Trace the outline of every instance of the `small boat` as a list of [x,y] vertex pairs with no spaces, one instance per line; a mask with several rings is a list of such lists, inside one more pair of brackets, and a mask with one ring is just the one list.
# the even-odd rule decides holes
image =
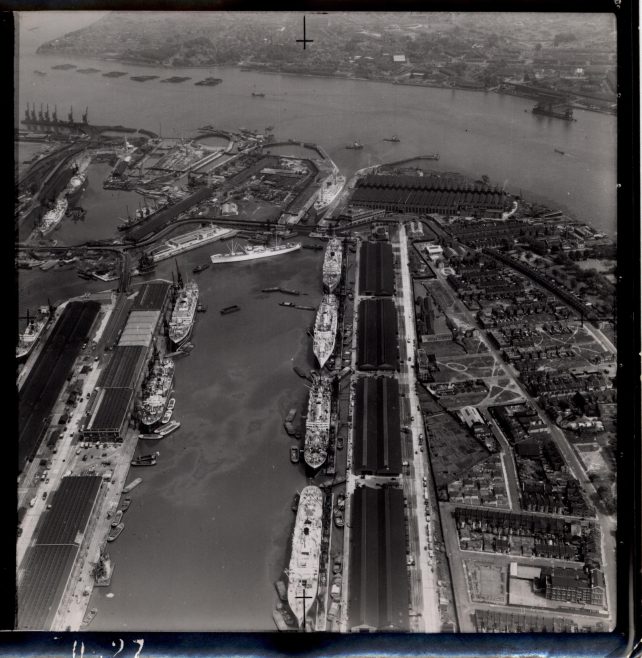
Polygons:
[[207,307],[204,305],[200,303],[198,303],[196,308],[196,312],[201,313],[203,313],[207,311]]
[[88,626],[95,617],[98,611],[97,608],[92,608],[85,616],[82,621],[81,625],[84,626]]
[[396,135],[391,136],[393,137],[388,138],[384,138],[384,141],[393,142],[395,143],[400,142],[400,138]]
[[298,447],[294,446],[293,445],[290,449],[290,461],[294,464],[298,463],[299,461],[299,451]]
[[295,295],[297,296],[301,294],[300,291],[292,289],[282,288],[282,287],[279,289],[281,293],[291,295]]
[[319,251],[324,249],[323,245],[305,244],[301,246],[306,249],[315,250]]
[[252,97],[265,97],[265,94],[261,92],[257,93],[256,92],[252,92]]
[[294,303],[286,301],[282,301],[278,303],[280,306],[289,307],[293,307],[295,306]]
[[125,487],[124,486],[123,493],[128,493],[134,489],[136,487],[142,482],[142,478],[138,477],[126,486]]
[[175,398],[171,398],[168,403],[167,408],[169,410],[173,410],[175,406],[176,401]]
[[173,420],[168,423],[160,428],[155,430],[155,433],[161,436],[165,436],[169,434],[179,428],[181,424],[179,421]]
[[150,434],[139,434],[138,437],[139,440],[157,440],[161,438],[158,434],[152,433]]
[[336,527],[341,528],[344,526],[344,521],[343,512],[340,510],[335,508],[334,513],[334,522]]
[[357,141],[356,141],[351,144],[346,146],[345,148],[347,149],[358,150],[363,148],[363,145]]
[[172,410],[168,409],[167,409],[164,414],[160,422],[164,425],[168,423],[171,419],[172,414]]
[[279,580],[275,582],[275,586],[280,599],[283,601],[287,601],[287,589],[283,581],[284,580]]
[[132,499],[128,497],[124,498],[123,503],[120,509],[123,513],[126,512],[130,505],[131,505]]
[[297,512],[300,496],[300,495],[298,492],[294,497],[292,507],[291,507],[293,512]]
[[240,310],[240,306],[236,305],[233,305],[222,308],[220,311],[221,314],[227,314],[235,312]]
[[206,263],[197,266],[193,268],[193,273],[199,273],[209,268],[210,267],[210,263]]
[[296,416],[296,408],[291,408],[288,412],[287,416],[286,414],[285,422],[289,422],[293,421],[295,416]]
[[155,458],[151,460],[141,459],[142,458],[137,458],[130,461],[131,466],[155,466],[157,462]]
[[116,514],[112,523],[110,525],[114,528],[121,522],[123,514],[123,511],[119,509],[116,513]]
[[110,542],[114,541],[121,534],[124,529],[124,523],[120,522],[115,528],[110,529],[109,533],[107,537],[107,541]]
[[265,293],[276,292],[280,292],[281,289],[277,286],[272,287],[264,288],[260,291]]
[[555,148],[554,151],[559,154],[564,155],[565,153],[565,151]]

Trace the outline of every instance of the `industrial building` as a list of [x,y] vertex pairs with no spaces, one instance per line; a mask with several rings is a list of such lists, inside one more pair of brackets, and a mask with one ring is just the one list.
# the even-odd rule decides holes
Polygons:
[[561,567],[542,567],[541,574],[536,584],[536,589],[543,590],[547,599],[561,601],[602,606],[604,604],[605,588],[604,575],[600,569],[586,567],[582,569],[577,569]]
[[42,514],[34,535],[35,539],[27,550],[23,564],[17,575],[17,630],[49,630],[53,621],[61,598],[71,575],[72,568],[96,504],[102,478],[95,476],[62,477],[60,487],[52,495],[50,500],[51,508]]
[[90,335],[100,309],[100,304],[94,301],[81,302],[73,301],[66,306],[47,339],[40,354],[19,393],[18,425],[19,429],[18,446],[19,470],[23,469],[28,460],[32,459],[37,451],[48,426],[49,417],[67,379],[73,365],[81,351],[83,345]]
[[355,474],[398,475],[401,471],[400,415],[399,410],[399,389],[397,379],[390,377],[380,377],[374,378],[362,377],[357,380],[355,407],[354,457],[353,461]]
[[121,441],[127,425],[130,411],[130,405],[133,399],[134,391],[130,388],[105,388],[99,389],[89,414],[89,418],[82,430],[83,439],[87,440],[110,441]]
[[450,215],[462,212],[487,211],[502,211],[508,206],[507,195],[497,188],[493,189],[481,184],[472,184],[437,176],[402,176],[370,174],[359,180],[350,201],[351,205],[395,211],[419,213],[436,213]]
[[118,342],[118,346],[141,346],[146,349],[150,347],[152,340],[157,328],[161,315],[160,311],[152,310],[153,311],[133,310],[130,313],[124,328]]
[[359,251],[359,291],[361,295],[384,296],[391,296],[395,293],[392,248],[390,242],[376,242],[362,242]]
[[403,496],[402,490],[387,487],[382,489],[360,487],[355,490],[352,501],[351,560],[348,608],[349,629],[354,632],[393,631],[409,631],[408,607],[409,597],[405,547],[405,534]]
[[140,287],[131,310],[146,311],[162,311],[166,305],[171,285],[167,282],[162,281],[158,282],[147,283]]
[[392,299],[365,299],[359,303],[358,316],[357,367],[361,370],[399,370],[397,312]]

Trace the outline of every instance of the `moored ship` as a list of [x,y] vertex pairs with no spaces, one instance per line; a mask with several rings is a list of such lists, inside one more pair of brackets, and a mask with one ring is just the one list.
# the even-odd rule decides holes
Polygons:
[[171,237],[163,243],[151,250],[149,254],[155,263],[215,241],[231,237],[237,234],[237,230],[212,225],[208,227],[199,229],[189,232]]
[[346,181],[345,176],[336,176],[336,173],[332,178],[328,180],[324,186],[320,189],[318,197],[314,204],[314,208],[318,213],[324,211],[337,197],[340,193]]
[[60,222],[64,216],[68,206],[68,200],[64,197],[60,197],[56,202],[53,208],[47,211],[43,217],[39,226],[38,229],[42,235],[45,235],[53,230]]
[[142,400],[140,405],[139,416],[141,424],[146,428],[153,426],[160,422],[162,417],[165,412],[171,391],[174,377],[174,362],[168,358],[157,358],[152,366],[151,371],[143,386]]
[[338,238],[334,237],[329,240],[325,253],[322,273],[324,288],[330,293],[334,292],[341,279],[341,275],[343,248],[342,241]]
[[27,314],[27,325],[24,331],[19,336],[19,340],[16,349],[16,359],[23,359],[29,355],[33,349],[51,317],[50,310],[47,306],[42,306],[37,314],[34,318],[30,318]]
[[319,560],[321,548],[322,528],[323,493],[319,487],[313,486],[306,486],[301,492],[297,510],[297,514],[292,539],[292,546],[289,566],[286,572],[288,581],[287,600],[296,620],[298,627],[304,630],[309,625],[307,616],[317,598],[319,575]]
[[87,157],[74,164],[74,174],[71,178],[65,190],[65,194],[69,202],[74,203],[78,198],[86,186],[87,180],[87,175],[86,171],[91,160]]
[[199,292],[198,285],[193,281],[189,281],[183,286],[179,275],[179,290],[169,324],[169,338],[176,347],[180,346],[189,336],[193,327],[198,300]]
[[331,380],[320,375],[313,375],[312,385],[310,389],[306,425],[304,456],[305,463],[311,473],[315,475],[327,459],[331,414]]
[[324,296],[317,312],[314,331],[313,351],[322,369],[334,350],[336,334],[338,314],[338,302],[337,297],[331,294],[324,295]]
[[229,252],[221,254],[214,254],[210,257],[212,263],[224,263],[245,261],[281,255],[292,252],[301,248],[301,243],[290,243],[281,244],[277,243],[271,246],[257,245],[259,246],[233,244]]

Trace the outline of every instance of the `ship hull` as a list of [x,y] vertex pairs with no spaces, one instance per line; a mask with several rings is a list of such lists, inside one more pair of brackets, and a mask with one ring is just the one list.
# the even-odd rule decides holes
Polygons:
[[191,324],[186,330],[182,331],[172,331],[170,328],[169,337],[171,344],[174,348],[177,348],[184,344],[191,335],[193,329],[194,319],[193,317]]
[[305,629],[318,594],[319,564],[319,559],[321,547],[322,529],[323,495],[322,490],[315,486],[307,486],[301,492],[292,540],[292,545],[289,567],[286,571],[287,581],[287,596],[288,604],[295,618],[298,627]]
[[214,254],[210,257],[212,264],[240,262],[260,259],[265,258],[273,257],[289,253],[297,250],[301,248],[301,244],[297,242],[297,244],[277,250],[269,250],[258,252],[238,254]]

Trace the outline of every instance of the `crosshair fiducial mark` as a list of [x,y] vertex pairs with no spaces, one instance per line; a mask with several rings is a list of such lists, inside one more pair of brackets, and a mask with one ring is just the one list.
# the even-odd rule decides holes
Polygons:
[[303,49],[306,49],[306,45],[307,43],[311,43],[314,41],[311,39],[307,39],[306,36],[306,19],[304,15],[303,20],[303,38],[301,39],[296,39],[296,42],[299,42],[303,43]]

